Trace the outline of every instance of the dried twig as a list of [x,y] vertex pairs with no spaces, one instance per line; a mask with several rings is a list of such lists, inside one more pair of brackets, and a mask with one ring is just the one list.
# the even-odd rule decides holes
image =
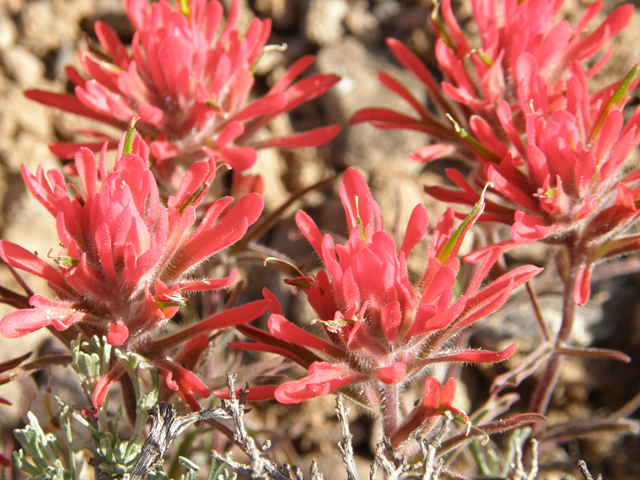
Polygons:
[[214,450],[211,455],[217,460],[225,463],[231,468],[254,479],[265,479],[271,477],[276,480],[290,480],[288,473],[289,468],[285,468],[287,475],[267,456],[265,452],[271,445],[269,441],[266,441],[260,450],[256,445],[255,441],[247,434],[243,418],[245,412],[243,408],[248,391],[248,387],[239,392],[239,400],[236,396],[235,387],[236,374],[227,374],[227,384],[230,394],[230,401],[222,401],[222,409],[226,411],[232,420],[235,428],[234,440],[239,444],[250,459],[250,465],[242,464],[234,461],[230,452],[223,456]]
[[400,458],[394,452],[389,438],[383,436],[383,441],[377,445],[375,457],[371,467],[370,479],[375,480],[378,466],[383,467],[387,474],[387,480],[398,480],[404,472],[410,469],[410,467],[404,457]]
[[449,426],[454,417],[448,410],[445,414],[445,421],[440,431],[434,438],[430,441],[423,437],[418,438],[419,444],[425,459],[422,480],[438,480],[442,468],[444,463],[442,459],[436,463],[436,456],[438,449],[442,446],[442,441],[449,430]]
[[338,443],[338,447],[342,455],[342,462],[346,469],[348,480],[358,480],[358,477],[355,465],[352,443],[353,436],[350,432],[348,420],[350,409],[344,407],[342,398],[339,394],[336,398],[336,405],[335,410],[340,421],[343,441]]
[[310,470],[311,476],[310,480],[323,480],[323,476],[318,470],[318,466],[316,461],[314,458],[311,463]]
[[151,429],[148,436],[143,445],[137,461],[131,473],[125,476],[125,480],[144,480],[147,475],[161,460],[172,441],[191,425],[197,422],[213,419],[226,419],[230,418],[226,411],[218,407],[208,409],[178,417],[172,404],[161,402],[148,411],[152,421]]
[[[227,384],[230,394],[230,400],[222,403],[222,409],[228,414],[228,418],[232,419],[236,432],[233,436],[234,440],[250,458],[250,465],[238,463],[233,460],[231,453],[222,456],[217,451],[212,451],[212,457],[226,464],[232,469],[244,475],[248,475],[253,479],[263,479],[272,478],[276,480],[291,480],[291,472],[297,480],[305,480],[299,468],[286,465],[280,467],[267,456],[266,451],[272,445],[267,440],[260,449],[256,445],[255,441],[247,435],[243,417],[246,412],[243,408],[248,391],[248,387],[239,391],[239,399],[236,395],[235,386],[236,374],[227,374]],[[311,480],[323,480],[323,476],[318,472],[317,463],[313,461],[310,468]]]
[[[586,480],[594,480],[592,474],[590,473],[584,460],[580,460],[576,463],[581,473],[585,479]],[[602,476],[600,473],[596,479],[597,480],[602,480]]]
[[514,473],[513,480],[535,480],[538,473],[538,447],[539,443],[536,439],[532,439],[531,444],[531,450],[532,454],[530,471],[527,473],[524,466],[523,459],[523,440],[515,436],[512,439],[516,457],[515,459],[515,463],[511,465]]

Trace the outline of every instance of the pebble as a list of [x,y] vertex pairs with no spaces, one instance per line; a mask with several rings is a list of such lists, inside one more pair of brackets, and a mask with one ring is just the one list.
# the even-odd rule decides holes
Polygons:
[[38,84],[45,72],[45,68],[42,62],[34,54],[24,47],[20,45],[16,45],[11,48],[2,52],[1,57],[5,70],[9,77],[16,81],[21,88],[31,88]]
[[346,0],[310,0],[308,11],[305,21],[304,33],[307,39],[311,42],[322,46],[335,44],[341,39],[344,33],[344,29],[342,23],[349,13],[349,5]]
[[0,51],[7,49],[11,47],[16,43],[17,37],[17,29],[15,23],[6,15],[0,13]]

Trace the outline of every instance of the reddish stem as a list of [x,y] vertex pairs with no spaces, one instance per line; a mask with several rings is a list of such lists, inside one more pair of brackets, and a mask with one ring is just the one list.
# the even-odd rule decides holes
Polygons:
[[389,438],[394,434],[398,426],[400,401],[399,400],[399,385],[385,385],[382,399],[383,421],[383,435]]
[[[556,353],[551,358],[543,375],[538,384],[530,405],[529,412],[536,413],[545,414],[549,405],[552,395],[557,385],[560,375],[564,357],[556,352],[562,347],[570,340],[572,328],[574,322],[576,305],[574,299],[576,277],[579,271],[579,266],[575,260],[574,242],[567,241],[567,255],[569,263],[564,281],[563,304],[563,313],[561,325],[555,340],[555,347]],[[535,426],[533,430],[538,430]]]

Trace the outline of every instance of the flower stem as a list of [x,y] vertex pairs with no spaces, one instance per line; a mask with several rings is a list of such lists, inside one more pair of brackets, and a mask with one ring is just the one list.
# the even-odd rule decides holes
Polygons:
[[[563,312],[561,325],[555,340],[555,348],[556,352],[570,340],[572,328],[575,317],[576,304],[574,300],[575,286],[576,279],[580,266],[576,264],[572,249],[568,245],[569,269],[564,281],[563,306]],[[545,414],[551,399],[553,393],[559,380],[564,357],[556,353],[551,358],[543,375],[538,384],[530,405],[529,411],[535,413]]]
[[390,438],[395,432],[398,426],[400,401],[399,400],[399,385],[385,385],[383,395],[382,403],[384,419],[383,420],[383,432],[384,436]]

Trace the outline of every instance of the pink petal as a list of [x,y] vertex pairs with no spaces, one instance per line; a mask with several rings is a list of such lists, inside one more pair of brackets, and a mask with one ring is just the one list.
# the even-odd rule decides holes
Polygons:
[[322,248],[323,238],[317,226],[310,216],[300,209],[295,216],[296,223],[301,232],[309,242],[324,263],[322,255]]
[[371,122],[374,127],[384,128],[386,124],[390,128],[409,128],[414,125],[417,129],[422,120],[391,110],[382,108],[366,108],[360,110],[353,114],[349,121],[349,125],[354,125],[365,122]]
[[61,323],[63,320],[73,318],[73,305],[62,302],[55,302],[39,295],[35,295],[30,298],[30,304],[36,308],[22,309],[10,313],[0,320],[0,334],[6,338],[18,338],[46,327],[54,324],[54,319]]
[[398,95],[411,105],[412,108],[422,117],[428,117],[430,115],[420,101],[419,101],[408,91],[406,87],[393,77],[383,72],[379,72],[377,76],[379,80],[385,87]]
[[288,111],[293,109],[305,102],[317,97],[327,91],[342,79],[336,75],[330,74],[326,75],[320,74],[316,74],[299,81],[288,88],[285,93],[287,97],[287,103],[281,111]]
[[366,379],[365,375],[349,375],[344,367],[323,362],[314,362],[309,369],[309,376],[297,381],[289,382],[279,386],[275,391],[275,397],[277,401],[284,404],[299,403],[318,396],[323,396],[344,386],[354,382]]
[[375,373],[376,378],[382,382],[389,385],[401,383],[404,379],[406,374],[407,366],[404,362],[398,362],[386,367],[379,368]]
[[236,329],[249,338],[267,346],[272,346],[279,349],[286,350],[290,355],[280,352],[274,352],[291,359],[302,366],[307,369],[310,365],[316,361],[321,361],[320,356],[316,354],[308,348],[297,345],[287,341],[281,340],[267,332],[261,330],[246,324],[236,325]]
[[86,201],[87,200],[94,198],[97,193],[98,189],[97,167],[94,155],[91,151],[85,148],[81,148],[75,155],[75,166],[83,186]]
[[387,38],[386,43],[388,47],[392,52],[396,58],[401,64],[415,75],[425,86],[438,105],[439,107],[447,109],[448,105],[448,101],[442,95],[440,87],[426,67],[414,53],[409,50],[406,46],[399,41],[392,38]]
[[229,277],[202,280],[198,281],[191,281],[175,283],[173,284],[179,292],[200,291],[207,291],[224,289],[231,285],[237,277],[237,271],[235,268]]
[[[246,401],[256,401],[267,400],[275,398],[275,392],[278,386],[274,385],[270,385],[266,386],[253,386],[249,388],[249,392],[246,397]],[[231,399],[229,389],[223,389],[221,390],[216,390],[211,393],[218,398],[227,400]],[[236,398],[239,398],[240,389],[235,389]]]
[[429,162],[453,155],[457,151],[457,147],[452,145],[439,144],[429,145],[409,154],[409,157],[413,160],[419,162]]
[[121,322],[112,322],[109,327],[109,331],[107,335],[107,342],[111,345],[122,345],[127,339],[129,335],[129,331],[125,325]]
[[310,55],[302,57],[292,64],[285,73],[271,89],[269,93],[281,92],[285,91],[294,80],[298,77],[315,62],[315,56]]
[[592,263],[581,265],[575,280],[574,300],[576,304],[581,305],[581,306],[586,304],[590,295],[590,289],[591,277],[594,266],[594,264]]
[[97,120],[104,123],[120,128],[126,128],[126,122],[121,121],[99,113],[95,110],[86,107],[76,96],[67,94],[60,94],[38,90],[28,90],[23,93],[27,98],[36,101],[45,105],[50,106],[78,115]]
[[344,175],[343,181],[340,187],[340,197],[347,216],[347,221],[351,231],[358,228],[361,223],[366,238],[371,238],[374,233],[382,229],[382,220],[378,205],[374,202],[369,189],[363,177],[358,171],[353,168],[348,168]]
[[335,138],[339,133],[342,128],[338,125],[332,125],[330,126],[322,127],[305,132],[290,135],[283,137],[277,137],[258,142],[252,142],[251,146],[256,149],[271,147],[286,148],[301,148],[319,146],[329,142]]
[[264,314],[270,308],[270,302],[267,300],[258,300],[226,311],[202,321],[192,326],[186,328],[174,335],[160,340],[160,342],[179,339],[181,342],[204,333],[217,329],[225,328],[241,324],[248,323]]
[[[257,160],[257,153],[253,147],[232,147],[224,148],[217,150],[221,157],[219,160],[228,164],[234,170],[243,172],[254,166]],[[211,158],[212,152],[206,152]]]
[[517,243],[524,244],[535,242],[549,236],[562,227],[562,225],[560,224],[547,225],[545,221],[538,217],[532,216],[516,210],[515,217],[515,222],[512,227],[511,232],[512,239]]
[[341,349],[303,330],[279,315],[270,315],[268,323],[269,331],[277,338],[291,342],[297,345],[308,347],[325,353],[335,358],[342,358],[346,355]]
[[461,351],[450,354],[444,355],[441,361],[448,362],[477,363],[494,363],[501,362],[511,357],[516,352],[516,344],[512,343],[509,347],[502,351],[497,352],[474,350]]
[[278,315],[283,316],[283,312],[280,304],[277,298],[271,291],[264,287],[262,290],[263,297],[267,300],[271,301],[271,305],[270,308],[273,313]]
[[268,95],[257,100],[246,107],[238,113],[231,117],[230,121],[243,122],[265,114],[280,110],[286,105],[286,95],[277,93]]
[[397,300],[383,306],[380,312],[381,316],[381,325],[386,338],[389,342],[394,343],[397,339],[398,329],[402,320],[402,312],[400,304]]
[[298,364],[308,369],[309,363],[306,363],[292,352],[290,348],[282,348],[276,346],[245,342],[228,342],[229,347],[243,350],[263,352],[271,353],[279,355],[289,359]]
[[213,225],[214,218],[206,217],[195,232],[182,244],[174,255],[175,261],[179,262],[172,270],[172,278],[178,277],[194,266],[239,240],[246,232],[249,226],[255,222],[261,213],[264,204],[261,194],[249,194],[238,201],[234,206],[217,225]]
[[428,217],[425,208],[421,205],[417,205],[414,209],[408,222],[405,234],[400,251],[405,254],[405,259],[408,258],[409,254],[418,242],[422,240],[428,228]]
[[64,279],[58,271],[22,247],[4,240],[0,240],[0,256],[4,262],[13,267],[38,276],[44,279],[57,287],[63,291],[70,291]]
[[125,373],[125,368],[119,361],[106,375],[99,380],[93,393],[92,400],[95,412],[82,412],[87,416],[97,416],[99,413],[101,408],[112,385]]

